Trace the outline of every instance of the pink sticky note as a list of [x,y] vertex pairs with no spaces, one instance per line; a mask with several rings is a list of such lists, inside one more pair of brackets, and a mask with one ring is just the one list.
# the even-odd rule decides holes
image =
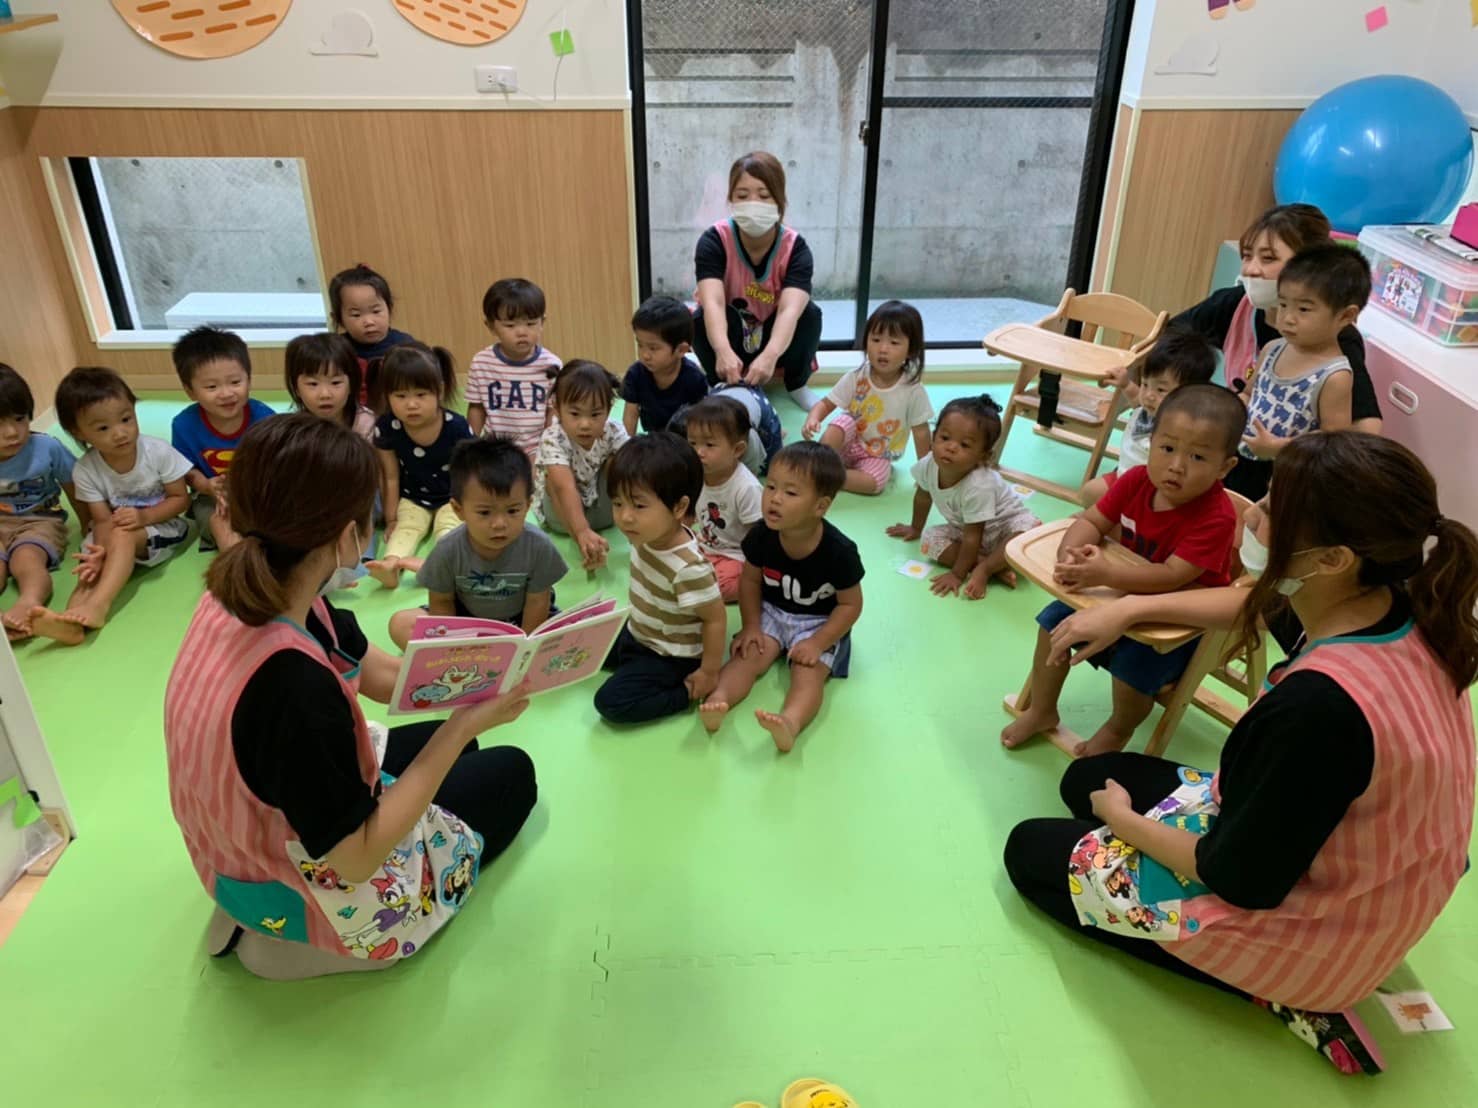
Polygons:
[[1368,32],[1375,32],[1386,27],[1389,22],[1389,15],[1386,7],[1381,5],[1365,13],[1365,24]]

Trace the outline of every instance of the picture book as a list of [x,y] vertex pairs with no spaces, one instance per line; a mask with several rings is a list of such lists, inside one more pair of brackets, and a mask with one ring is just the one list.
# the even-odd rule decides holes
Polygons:
[[614,600],[598,596],[572,609],[555,614],[529,634],[513,624],[495,620],[425,614],[416,620],[389,708],[390,715],[446,711],[502,696],[526,682],[530,696],[582,681],[598,672],[626,619],[627,611]]

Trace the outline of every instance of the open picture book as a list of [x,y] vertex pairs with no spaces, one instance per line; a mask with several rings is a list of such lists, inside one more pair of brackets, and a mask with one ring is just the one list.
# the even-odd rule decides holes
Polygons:
[[416,620],[389,708],[391,716],[445,711],[502,696],[527,681],[530,696],[582,681],[599,671],[628,614],[615,600],[597,596],[574,608],[559,612],[527,635],[519,626],[497,620],[426,614]]

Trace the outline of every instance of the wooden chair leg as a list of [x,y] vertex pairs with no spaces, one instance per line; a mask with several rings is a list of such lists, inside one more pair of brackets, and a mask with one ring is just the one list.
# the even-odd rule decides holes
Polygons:
[[1116,427],[1117,414],[1123,405],[1123,389],[1121,385],[1114,390],[1113,396],[1105,413],[1105,417],[1098,430],[1085,472],[1084,484],[1096,477],[1098,468],[1104,457],[1109,444],[1110,437]]
[[1202,637],[1186,669],[1176,684],[1145,750],[1150,756],[1162,756],[1170,740],[1193,700],[1200,685],[1218,664],[1227,644],[1229,632],[1206,632]]
[[1003,414],[1001,434],[995,450],[994,460],[998,465],[1003,457],[1010,431],[1016,416],[1015,398],[1023,392],[1037,373],[1036,367],[1028,363],[1023,363],[1017,377]]

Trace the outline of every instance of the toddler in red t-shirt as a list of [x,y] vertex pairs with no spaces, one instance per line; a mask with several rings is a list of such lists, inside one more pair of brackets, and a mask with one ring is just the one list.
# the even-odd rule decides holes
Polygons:
[[[1230,583],[1230,563],[1238,515],[1220,483],[1235,463],[1246,414],[1241,400],[1224,388],[1206,383],[1178,388],[1163,401],[1155,418],[1147,464],[1126,472],[1092,508],[1087,508],[1063,535],[1054,580],[1069,591],[1104,585],[1131,594],[1163,593],[1194,586],[1221,586]],[[1195,640],[1163,655],[1127,636],[1089,661],[1096,667],[1108,669],[1114,679],[1111,717],[1075,753],[1080,757],[1122,749],[1149,714],[1159,691],[1180,677],[1196,647]],[[1032,669],[1030,707],[1001,733],[1002,744],[1011,749],[1059,724],[1058,701],[1069,665],[1049,665],[1050,632],[1074,611],[1071,606],[1055,600],[1036,617],[1040,627]],[[1116,528],[1121,529],[1121,542],[1150,564],[1130,566],[1116,565],[1103,556],[1101,542]]]

